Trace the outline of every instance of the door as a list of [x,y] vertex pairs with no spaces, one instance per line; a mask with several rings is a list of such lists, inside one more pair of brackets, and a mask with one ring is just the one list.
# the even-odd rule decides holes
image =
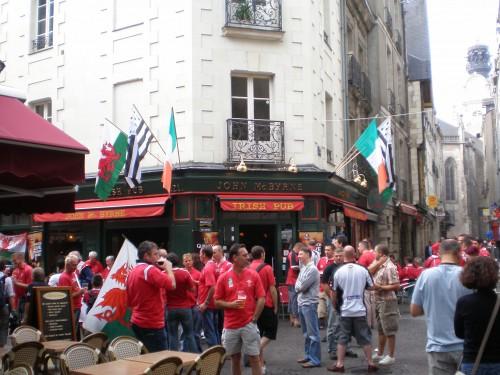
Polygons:
[[248,251],[250,252],[252,247],[256,245],[260,245],[264,248],[266,255],[265,263],[266,262],[274,267],[276,250],[276,225],[239,225],[239,242],[245,244]]

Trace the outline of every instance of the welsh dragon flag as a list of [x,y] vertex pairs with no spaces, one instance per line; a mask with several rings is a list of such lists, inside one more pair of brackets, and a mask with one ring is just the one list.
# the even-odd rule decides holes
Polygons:
[[172,181],[173,163],[175,152],[177,148],[177,139],[174,114],[172,107],[171,113],[168,138],[167,145],[166,155],[162,177],[162,184],[164,189],[170,194]]
[[378,188],[379,192],[382,196],[383,201],[386,202],[390,199],[395,188],[393,164],[392,134],[390,118],[388,118],[377,128],[376,121],[374,118],[355,143],[355,147],[368,162],[378,177]]
[[127,135],[124,133],[113,128],[105,127],[104,131],[103,144],[101,148],[101,155],[99,161],[95,187],[95,192],[100,199],[105,200],[108,198],[114,186],[125,163],[128,144]]
[[125,239],[116,259],[91,309],[88,313],[83,324],[84,329],[94,333],[102,331],[106,333],[110,339],[122,335],[135,336],[133,332],[129,327],[130,312],[127,305],[126,280],[129,272],[135,266],[138,252],[136,247],[129,241]]

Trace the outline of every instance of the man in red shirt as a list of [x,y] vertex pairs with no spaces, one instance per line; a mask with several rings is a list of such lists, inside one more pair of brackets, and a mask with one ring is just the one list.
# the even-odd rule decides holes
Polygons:
[[25,263],[25,253],[12,253],[12,261],[15,267],[12,273],[12,279],[14,290],[15,296],[14,303],[18,311],[18,315],[21,319],[24,315],[24,306],[26,302],[26,293],[28,286],[32,281],[32,267]]
[[425,268],[430,268],[438,266],[441,262],[439,250],[440,248],[440,244],[441,243],[437,242],[431,246],[432,255],[425,260],[424,265]]
[[[325,320],[327,317],[327,296],[324,290],[322,285],[320,285],[320,289],[318,307],[318,316],[320,324],[320,328],[325,326]],[[316,266],[320,274],[321,278],[326,267],[334,262],[334,251],[332,245],[325,245],[325,256],[320,258]]]
[[183,255],[183,263],[184,267],[189,273],[193,281],[195,289],[191,292],[187,292],[187,297],[190,302],[193,318],[193,331],[196,347],[196,352],[202,352],[201,341],[202,321],[202,317],[198,307],[196,303],[198,295],[198,287],[199,281],[201,277],[201,272],[194,268],[193,263],[193,258],[191,253],[187,253]]
[[358,252],[360,255],[359,259],[358,259],[357,263],[367,268],[370,266],[375,259],[376,258],[376,254],[374,250],[370,248],[368,242],[363,240],[359,242],[358,247]]
[[115,259],[113,255],[110,255],[105,258],[106,266],[102,272],[101,274],[104,281],[106,279],[109,274],[114,263]]
[[288,305],[288,311],[290,318],[290,322],[291,326],[296,327],[300,327],[300,323],[298,319],[298,308],[297,295],[295,291],[295,285],[300,269],[298,258],[299,247],[295,246],[289,252],[287,256],[287,271],[286,284],[288,288],[288,294],[289,298]]
[[101,262],[97,259],[98,255],[98,253],[94,251],[90,251],[88,255],[88,260],[84,263],[87,265],[91,268],[93,275],[100,274],[103,272],[104,268]]
[[223,250],[221,245],[217,244],[217,245],[212,246],[213,251],[213,255],[212,259],[215,264],[216,268],[216,277],[218,280],[218,277],[232,268],[232,264],[228,261],[225,259]]
[[274,274],[272,267],[264,262],[265,258],[265,249],[261,246],[252,246],[251,253],[253,260],[249,267],[257,272],[261,280],[266,295],[264,308],[257,322],[261,337],[260,344],[260,365],[265,373],[264,356],[264,350],[271,340],[276,340],[278,324],[278,296]]
[[171,262],[173,268],[173,272],[175,280],[176,288],[167,291],[167,304],[166,302],[167,314],[168,342],[169,350],[179,351],[179,335],[178,337],[179,323],[182,327],[184,343],[183,347],[183,351],[188,352],[196,352],[196,346],[193,331],[193,321],[191,301],[188,294],[195,292],[195,286],[192,278],[188,271],[179,267],[179,257],[174,253],[167,254],[167,260]]
[[207,245],[202,248],[200,252],[200,259],[205,265],[202,271],[198,287],[198,303],[199,309],[202,315],[203,328],[207,344],[210,346],[219,345],[221,344],[221,339],[219,333],[217,311],[214,303],[213,296],[217,279],[216,276],[216,266],[212,259],[213,255],[213,251],[212,247]]
[[136,265],[130,272],[127,279],[127,298],[128,304],[132,309],[132,314],[131,318],[132,328],[136,336],[146,347],[150,353],[167,349],[167,344],[165,328],[165,306],[161,297],[163,289],[170,290],[176,287],[175,277],[172,271],[172,266],[168,259],[158,264],[159,256],[158,247],[154,242],[148,241],[143,241],[138,248],[138,255],[139,261]]
[[233,265],[233,269],[223,274],[218,280],[214,297],[216,307],[224,309],[224,321],[223,344],[227,354],[231,356],[232,370],[233,375],[241,375],[241,352],[247,355],[252,369],[252,375],[262,375],[259,357],[260,353],[260,337],[257,322],[265,303],[265,292],[258,274],[253,270],[247,267],[249,263],[247,248],[240,244],[232,244],[229,255]]
[[65,259],[65,267],[64,272],[62,272],[59,278],[58,285],[59,287],[66,286],[71,288],[71,293],[73,308],[74,323],[77,340],[80,340],[79,320],[82,303],[82,296],[87,292],[87,288],[81,288],[78,278],[75,272],[79,263],[79,258],[75,255],[69,254]]

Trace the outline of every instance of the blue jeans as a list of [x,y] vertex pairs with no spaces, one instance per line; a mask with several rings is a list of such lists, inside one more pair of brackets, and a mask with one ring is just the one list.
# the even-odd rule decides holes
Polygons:
[[145,346],[149,352],[159,352],[157,351],[167,350],[167,346],[165,329],[163,328],[156,329],[152,328],[143,328],[136,325],[132,323],[132,328],[136,336]]
[[[500,374],[500,363],[481,363],[476,374],[477,375],[496,375]],[[474,364],[475,363],[462,363],[461,368],[462,372],[463,372],[467,375],[471,374]]]
[[288,286],[289,303],[288,306],[288,313],[296,317],[298,317],[298,309],[297,294],[295,290],[295,286],[289,285]]
[[319,329],[319,321],[317,313],[317,303],[308,305],[299,306],[299,316],[303,333],[305,340],[305,344],[304,348],[305,354],[305,358],[314,365],[319,366],[321,362],[320,334]]
[[179,323],[181,324],[183,332],[183,351],[188,352],[196,352],[196,346],[193,331],[193,321],[192,310],[189,308],[180,308],[176,309],[169,309],[167,317],[168,337],[169,337],[168,344],[169,350],[179,351]]
[[194,306],[195,307],[191,308],[193,319],[193,334],[195,342],[195,349],[197,349],[193,352],[200,353],[202,352],[201,340],[202,322],[202,316],[200,311],[198,307]]
[[206,309],[202,314],[203,328],[205,336],[206,341],[209,347],[217,345],[221,345],[221,338],[219,334],[218,323],[218,317],[216,309]]
[[327,313],[328,315],[327,332],[328,353],[337,353],[337,344],[340,331],[338,312],[334,309],[330,298],[327,298]]

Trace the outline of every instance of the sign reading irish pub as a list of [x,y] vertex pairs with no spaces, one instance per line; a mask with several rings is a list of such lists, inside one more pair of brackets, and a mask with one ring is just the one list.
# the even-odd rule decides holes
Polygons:
[[221,207],[225,211],[301,211],[304,207],[304,202],[302,196],[270,196],[265,198],[257,196],[243,196],[221,195],[219,196]]

